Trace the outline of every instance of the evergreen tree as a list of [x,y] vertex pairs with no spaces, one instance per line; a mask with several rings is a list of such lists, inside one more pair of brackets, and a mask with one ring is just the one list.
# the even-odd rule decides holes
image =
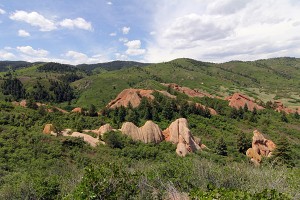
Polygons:
[[96,109],[95,105],[91,104],[88,111],[89,116],[93,117],[98,115]]
[[174,114],[173,106],[171,102],[172,101],[167,101],[163,108],[162,113],[162,115],[165,119],[170,120],[173,118]]
[[246,114],[249,110],[247,105],[246,102],[243,109]]
[[[241,107],[239,107],[238,112],[238,118],[243,119],[244,117],[244,109]],[[246,104],[245,103],[245,105],[246,105]]]
[[296,119],[300,119],[300,114],[299,116],[298,109],[294,114],[294,118]]
[[222,136],[218,141],[217,143],[216,152],[218,155],[227,156],[227,146]]
[[37,103],[36,105],[36,101],[35,103],[31,98],[27,100],[26,105],[27,107],[32,109],[37,110],[38,108]]
[[285,112],[281,112],[281,121],[287,123],[288,123],[288,119]]
[[291,147],[286,137],[281,137],[278,142],[275,151],[273,153],[275,161],[276,160],[291,167],[295,166],[294,165],[293,159],[292,156]]
[[26,92],[24,87],[22,83],[19,79],[15,78],[12,78],[11,76],[7,79],[5,79],[1,86],[2,92],[5,95],[10,95],[16,100],[20,99],[25,98]]
[[119,109],[118,116],[118,122],[121,123],[125,121],[126,113],[126,108],[123,106],[122,105]]
[[230,118],[234,119],[238,118],[239,114],[237,109],[234,107],[231,109],[230,116]]
[[139,115],[137,111],[138,110],[133,109],[128,111],[128,115],[126,117],[126,121],[134,123],[136,125],[140,124],[139,123]]
[[251,146],[251,140],[247,138],[245,133],[243,132],[242,132],[238,135],[237,140],[237,148],[240,153],[245,154],[248,148],[249,149]]
[[32,91],[30,95],[32,99],[33,98],[36,101],[48,101],[50,100],[50,96],[48,92],[42,84],[38,81],[36,84],[36,85],[33,86],[34,90]]

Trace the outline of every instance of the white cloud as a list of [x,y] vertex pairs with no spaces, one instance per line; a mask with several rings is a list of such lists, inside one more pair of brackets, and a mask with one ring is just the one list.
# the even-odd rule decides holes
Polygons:
[[64,19],[63,21],[59,22],[59,25],[66,28],[72,29],[77,28],[85,30],[91,31],[93,30],[91,22],[87,22],[85,19],[78,17],[80,18],[72,19]]
[[21,37],[29,37],[30,35],[30,33],[24,30],[20,29],[19,31],[18,29],[18,35]]
[[16,11],[10,15],[10,19],[17,21],[22,21],[27,23],[33,26],[39,27],[40,29],[40,31],[51,31],[56,29],[57,28],[55,24],[52,20],[47,19],[42,15],[36,12],[31,12],[29,13],[25,11]]
[[46,57],[49,53],[49,52],[43,49],[38,49],[36,50],[34,49],[30,46],[18,46],[17,49],[18,50],[22,53],[23,53],[29,56],[42,57]]
[[16,58],[16,57],[13,53],[2,50],[0,50],[0,60],[11,60]]
[[123,27],[122,30],[123,35],[124,34],[128,34],[130,30],[130,27]]
[[156,35],[156,32],[154,31],[152,31],[148,34],[152,35]]
[[117,35],[117,33],[113,32],[113,33],[108,34],[113,37]]
[[0,8],[0,14],[5,14],[6,12],[6,11]]
[[116,60],[128,60],[128,56],[120,53],[115,53],[115,56]]
[[72,51],[68,51],[64,56],[66,57],[67,63],[72,64],[84,64],[82,63],[88,64],[95,63],[99,63],[107,61],[107,60],[104,55],[98,54],[94,55],[90,57],[89,56],[85,54],[80,52],[74,51],[70,50]]
[[107,2],[107,5],[112,5],[114,3],[111,2]]
[[254,0],[249,1],[243,0],[219,0],[213,1],[205,0],[201,1],[197,0],[193,0],[185,1],[175,0],[171,3],[167,0],[159,0],[160,6],[154,7],[153,23],[151,25],[152,31],[156,33],[151,38],[146,45],[147,50],[143,58],[149,62],[157,62],[169,60],[181,57],[188,57],[200,60],[219,62],[228,61],[233,59],[248,60],[282,56],[292,56],[299,57],[299,53],[300,39],[299,35],[300,29],[299,23],[300,15],[300,2],[296,1],[264,0],[266,1]]
[[125,42],[124,43],[128,42],[128,38],[119,38],[120,43],[121,42]]
[[141,49],[141,41],[139,40],[133,40],[131,41],[126,42],[128,43],[123,44],[129,48],[126,50],[126,54],[133,56],[141,55],[145,54],[146,50],[145,49]]

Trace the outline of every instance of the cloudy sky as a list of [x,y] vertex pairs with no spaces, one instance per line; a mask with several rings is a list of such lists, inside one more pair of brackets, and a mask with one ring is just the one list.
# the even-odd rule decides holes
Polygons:
[[0,0],[0,60],[52,61],[72,64],[87,63],[96,63],[114,60],[131,60],[147,62],[156,62],[167,61],[181,57],[186,57],[204,61],[221,62],[232,60],[253,60],[265,58],[287,56],[300,57],[300,0],[294,0],[149,0],[85,0]]

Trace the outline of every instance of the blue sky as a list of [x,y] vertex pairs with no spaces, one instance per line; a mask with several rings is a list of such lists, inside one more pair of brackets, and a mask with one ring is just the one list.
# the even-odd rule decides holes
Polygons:
[[182,56],[204,61],[221,62],[232,60],[251,60],[274,57],[287,56],[300,57],[300,0],[201,0],[103,0],[28,0],[24,1],[16,0],[0,0],[0,60],[50,61],[73,64],[88,63],[96,63],[117,60],[132,60],[146,62],[155,62],[168,61]]

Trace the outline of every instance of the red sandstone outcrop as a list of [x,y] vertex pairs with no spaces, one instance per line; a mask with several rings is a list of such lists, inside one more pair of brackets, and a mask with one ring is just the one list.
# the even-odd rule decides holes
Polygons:
[[258,111],[259,110],[265,109],[264,108],[256,103],[249,97],[245,95],[238,93],[234,93],[233,95],[226,98],[229,102],[229,106],[232,107],[239,109],[240,107],[244,108],[245,104],[247,105],[248,109],[248,110],[253,111],[255,107]]
[[133,140],[145,142],[143,143],[158,143],[162,141],[163,141],[163,137],[161,129],[158,126],[158,125],[151,121],[147,121],[143,126],[139,128],[131,122],[125,122],[122,126],[120,130],[123,134],[130,136]]
[[194,137],[192,135],[188,127],[188,123],[186,119],[184,118],[180,118],[171,123],[171,125],[165,130],[163,132],[166,141],[169,141],[177,145],[176,153],[180,156],[184,156],[188,153],[198,151],[196,150],[201,150],[201,142],[198,138],[197,143]]
[[192,89],[187,87],[179,86],[178,84],[174,83],[160,83],[163,85],[171,88],[177,91],[185,94],[191,97],[201,97],[199,98],[207,96],[208,97],[213,98],[213,96],[207,93],[199,91],[200,90]]
[[[49,112],[54,112],[54,110],[56,110],[63,113],[68,113],[67,111],[57,107],[53,106],[52,107],[47,105],[39,102],[34,103],[39,107],[42,106],[46,107],[50,107],[51,108],[47,108],[46,111]],[[27,102],[25,99],[19,102],[15,101],[14,101],[11,103],[15,106],[27,107]]]
[[276,146],[274,142],[265,138],[259,131],[255,130],[253,133],[254,134],[252,140],[252,148],[249,148],[246,153],[247,156],[250,157],[252,162],[257,165],[258,164],[261,162],[261,158],[262,156],[266,157],[270,157],[271,156],[273,151],[275,150]]
[[76,113],[82,113],[83,112],[82,108],[78,107],[74,108],[71,112]]
[[55,127],[51,124],[46,124],[43,130],[43,133],[46,134],[51,134],[55,132]]
[[[217,115],[216,109],[215,111],[213,108],[208,107],[208,111],[209,110],[211,115]],[[199,103],[196,103],[196,106],[204,110],[207,108],[207,107]],[[191,103],[190,101],[189,103]]]
[[122,106],[126,107],[130,104],[129,103],[131,104],[133,108],[138,107],[141,101],[142,97],[145,97],[152,100],[154,99],[154,96],[152,94],[153,90],[149,90],[133,89],[125,89],[113,100],[109,103],[107,107],[112,108],[114,108]]
[[300,115],[300,111],[298,108],[298,110],[286,107],[287,106],[284,106],[282,102],[278,101],[274,101],[275,109],[275,111],[280,112],[285,112],[287,114],[292,114],[296,112],[298,112]]
[[107,132],[113,131],[113,129],[110,124],[104,124],[106,125],[102,125],[98,130],[98,134],[101,135],[102,135]]

